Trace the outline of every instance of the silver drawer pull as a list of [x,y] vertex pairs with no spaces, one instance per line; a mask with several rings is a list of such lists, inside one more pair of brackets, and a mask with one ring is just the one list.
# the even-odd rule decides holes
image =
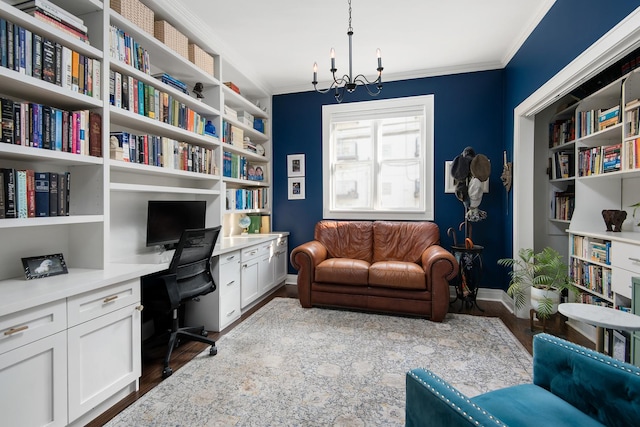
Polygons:
[[27,330],[29,327],[28,325],[25,325],[13,328],[12,328],[4,332],[4,335],[7,336],[13,335],[13,334]]
[[244,264],[243,263],[242,268],[247,268],[248,266],[248,264]]
[[628,259],[634,262],[640,262],[640,259],[639,258],[629,257],[628,258]]
[[144,310],[144,306],[141,304],[135,307],[136,310],[141,312],[142,311]]
[[250,255],[253,255],[257,253],[259,251],[256,250],[254,250],[250,252]]
[[227,313],[226,317],[228,317],[232,316],[235,312],[236,311],[235,309],[233,310],[228,313]]
[[235,257],[235,255],[231,255],[233,256],[228,256],[226,259],[229,261],[234,259]]
[[230,282],[226,284],[226,286],[230,286],[234,284],[235,282],[235,280],[234,280],[230,281]]
[[115,301],[117,298],[118,300],[118,295],[113,295],[108,297],[103,300],[103,304],[106,304]]

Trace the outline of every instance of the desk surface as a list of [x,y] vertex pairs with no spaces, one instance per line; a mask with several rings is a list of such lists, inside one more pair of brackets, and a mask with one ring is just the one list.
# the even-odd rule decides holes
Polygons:
[[640,316],[635,315],[630,313],[603,306],[589,304],[573,303],[563,303],[558,306],[558,311],[567,317],[593,325],[609,329],[619,329],[629,331],[633,331],[640,330]]

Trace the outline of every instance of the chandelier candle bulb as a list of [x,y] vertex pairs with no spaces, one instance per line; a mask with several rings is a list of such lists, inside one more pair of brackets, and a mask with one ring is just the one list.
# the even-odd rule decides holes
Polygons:
[[380,70],[382,67],[381,56],[381,52],[379,48],[376,51],[377,58],[378,64],[378,69]]
[[313,69],[313,81],[314,83],[317,82],[317,64],[318,63],[314,62]]
[[331,66],[331,71],[334,71],[335,69],[335,52],[334,48],[331,48],[330,52]]

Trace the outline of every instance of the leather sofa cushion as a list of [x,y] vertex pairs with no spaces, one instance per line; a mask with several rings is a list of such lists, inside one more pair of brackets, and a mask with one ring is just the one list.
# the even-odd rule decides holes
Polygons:
[[340,284],[362,286],[366,286],[368,283],[369,270],[370,264],[364,260],[345,258],[330,258],[317,265],[315,271],[315,282]]
[[435,223],[424,221],[415,222],[387,221],[375,221],[372,226],[373,230],[373,255],[372,262],[389,261],[401,261],[412,262],[417,264],[421,264],[421,256],[424,250],[433,245],[439,245],[440,240],[439,228]]
[[369,268],[369,285],[373,287],[395,288],[399,289],[426,290],[426,276],[424,270],[417,264],[409,262],[397,261],[382,261],[372,264]]
[[324,220],[318,222],[315,227],[314,234],[314,239],[320,242],[327,248],[328,254],[328,258],[347,258],[361,260],[370,263],[372,258],[373,232],[372,222],[368,221],[340,221]]

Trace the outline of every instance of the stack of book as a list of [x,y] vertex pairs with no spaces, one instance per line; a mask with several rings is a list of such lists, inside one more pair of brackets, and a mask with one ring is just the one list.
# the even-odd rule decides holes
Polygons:
[[630,101],[625,104],[625,136],[628,137],[637,136],[640,129],[639,123],[640,119],[640,99],[635,99]]
[[87,32],[88,28],[84,25],[84,21],[62,8],[47,0],[30,0],[26,1],[20,0],[7,1],[10,4],[39,20],[53,26],[66,33],[87,43],[89,43]]
[[189,93],[186,84],[170,75],[165,73],[162,73],[153,75],[153,77],[170,86],[188,95]]
[[598,130],[600,131],[615,125],[619,123],[620,108],[619,104],[615,106],[610,108],[599,112],[598,117]]

